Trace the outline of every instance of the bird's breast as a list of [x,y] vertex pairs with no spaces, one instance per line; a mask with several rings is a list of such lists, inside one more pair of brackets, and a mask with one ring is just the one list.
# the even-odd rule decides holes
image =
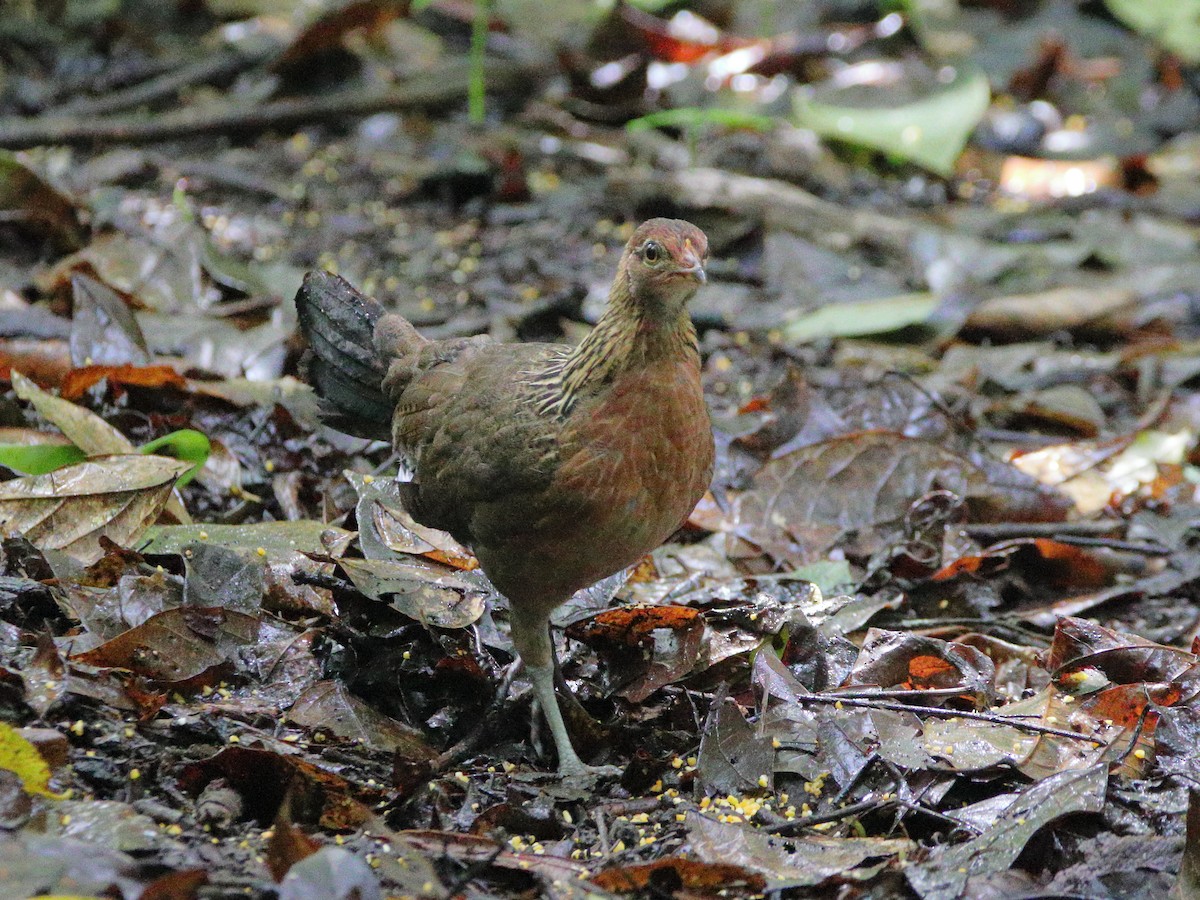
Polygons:
[[683,523],[709,485],[713,460],[713,443],[710,419],[702,395],[698,368],[691,360],[653,365],[616,377],[605,395],[578,411],[561,438],[562,466],[555,479],[557,489],[576,498],[580,508],[588,510],[580,523],[594,534],[593,547],[611,551],[613,571],[632,563],[666,539]]
[[577,404],[558,435],[558,466],[549,485],[537,494],[506,498],[495,505],[496,522],[505,527],[488,529],[491,538],[473,545],[484,568],[498,589],[516,603],[542,606],[547,613],[573,593],[633,564],[664,541],[682,525],[709,485],[714,455],[711,424],[701,391],[698,361],[694,358],[646,365],[615,376],[602,393]]

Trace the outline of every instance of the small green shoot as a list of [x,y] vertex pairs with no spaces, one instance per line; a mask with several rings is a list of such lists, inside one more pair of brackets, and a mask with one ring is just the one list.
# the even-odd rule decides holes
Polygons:
[[177,487],[182,487],[195,477],[207,460],[211,451],[211,444],[208,438],[202,433],[193,429],[181,429],[146,443],[139,448],[139,452],[146,454],[155,454],[161,451],[182,461],[192,463],[192,467],[182,474],[177,482]]

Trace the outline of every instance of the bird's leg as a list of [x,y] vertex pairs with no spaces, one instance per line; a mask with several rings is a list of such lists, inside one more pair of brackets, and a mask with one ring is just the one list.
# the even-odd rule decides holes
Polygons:
[[558,770],[560,775],[566,776],[584,773],[589,769],[577,755],[572,745],[559,707],[554,689],[552,665],[538,666],[527,665],[526,668],[533,687],[535,696],[553,736],[559,763]]
[[584,764],[574,749],[558,704],[554,688],[554,654],[549,631],[548,616],[539,612],[522,612],[522,606],[511,603],[511,634],[515,645],[524,663],[534,691],[534,695],[551,731],[559,761],[558,772],[563,777],[590,774],[610,774],[617,771],[611,767],[594,767]]

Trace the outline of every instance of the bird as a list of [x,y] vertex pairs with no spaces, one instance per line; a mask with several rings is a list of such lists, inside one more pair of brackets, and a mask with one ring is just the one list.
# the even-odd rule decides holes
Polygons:
[[682,527],[710,484],[714,457],[712,425],[702,391],[700,347],[687,305],[706,280],[708,239],[697,226],[679,219],[653,218],[636,227],[622,251],[603,314],[578,345],[497,342],[486,336],[433,340],[422,336],[410,322],[330,273],[309,272],[296,297],[298,320],[309,347],[306,376],[316,390],[329,425],[359,436],[390,439],[408,479],[399,485],[402,503],[418,523],[447,532],[472,550],[495,589],[508,600],[511,636],[553,739],[560,777],[589,775],[605,768],[585,765],[571,743],[554,691],[554,651],[548,624],[552,611],[575,593],[638,562]]

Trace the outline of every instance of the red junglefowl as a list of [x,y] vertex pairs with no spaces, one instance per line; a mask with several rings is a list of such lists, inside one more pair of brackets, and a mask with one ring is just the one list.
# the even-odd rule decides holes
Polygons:
[[364,436],[389,436],[413,478],[401,486],[404,505],[419,523],[446,531],[472,549],[492,583],[510,602],[511,634],[551,730],[563,776],[591,771],[575,753],[555,699],[553,649],[548,628],[549,613],[576,592],[635,563],[681,527],[710,482],[714,451],[710,420],[702,395],[697,337],[686,306],[706,277],[707,237],[689,222],[659,218],[642,223],[625,246],[602,319],[577,347],[541,343],[501,344],[484,337],[427,340],[403,317],[390,313],[334,275],[309,273],[296,299],[302,329],[313,352],[308,376],[322,397],[331,425]]

